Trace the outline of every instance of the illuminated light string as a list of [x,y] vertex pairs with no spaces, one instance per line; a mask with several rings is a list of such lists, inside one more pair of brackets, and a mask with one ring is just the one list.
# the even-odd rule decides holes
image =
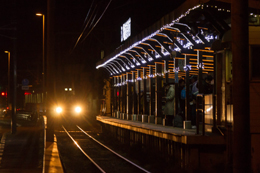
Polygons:
[[[156,31],[152,34],[135,43],[131,46],[123,51],[122,51],[104,63],[96,67],[97,69],[104,66],[111,61],[112,61],[122,54],[130,50],[134,47],[147,40],[150,39],[160,32],[166,28],[168,28],[174,25],[174,24],[181,25],[188,27],[190,30],[190,27],[186,24],[178,23],[180,19],[184,17],[190,13],[190,11],[194,10],[200,7],[203,9],[204,6],[202,5],[198,5],[191,8],[186,11],[186,12],[170,23],[162,26],[159,30]],[[184,36],[187,40],[188,42],[185,46],[179,39],[179,43],[180,41],[182,46],[183,45],[183,48],[186,48],[191,49],[193,45],[188,38]],[[213,34],[209,34],[211,35],[206,35],[205,38],[209,43],[211,40],[218,39],[218,36],[214,36],[216,37],[214,38]],[[203,43],[201,44],[206,44],[197,36],[193,36],[192,39],[198,44]],[[178,52],[182,50],[174,43],[175,47],[173,50]],[[164,55],[168,55],[171,54],[167,51],[163,51],[163,48],[162,50],[162,54]],[[155,51],[155,56],[156,58],[160,58],[161,56],[156,52]],[[148,61],[152,61],[154,59],[149,56]],[[201,30],[201,34],[204,35],[203,30]],[[146,61],[142,59],[144,61],[140,61],[143,63],[146,63]],[[139,61],[138,63],[137,61],[136,65],[140,65]],[[133,68],[136,66],[132,65],[130,66]],[[230,10],[227,10],[227,12],[230,12]],[[189,68],[189,66],[187,66],[186,69]],[[224,12],[225,10],[226,9],[222,9]],[[251,13],[250,15],[255,15]],[[216,8],[218,7],[216,6],[214,7]],[[217,10],[220,11],[222,10],[219,8],[221,10]],[[212,7],[213,9],[213,6],[211,6]],[[208,8],[208,5],[207,6]]]
[[175,23],[180,21],[180,19],[181,19],[190,13],[190,11],[194,10],[200,7],[202,5],[199,5],[195,6],[189,9],[183,14],[176,19],[174,20],[170,23],[162,26],[161,28],[150,35],[135,43],[133,45],[126,49],[122,51],[102,64],[97,66],[96,69],[97,69],[104,66],[108,63],[112,61],[122,54],[125,53],[130,50],[134,47],[135,47],[141,43],[142,43],[147,40],[153,37],[160,32],[166,28],[173,26]]
[[177,73],[181,70],[179,69],[181,68],[177,67],[172,70]]
[[204,69],[204,64],[203,63],[199,63],[198,65],[197,63],[197,68],[200,69],[200,68]]
[[187,65],[185,66],[184,67],[184,71],[191,70],[191,65]]
[[170,70],[164,70],[164,72],[165,74],[170,73]]

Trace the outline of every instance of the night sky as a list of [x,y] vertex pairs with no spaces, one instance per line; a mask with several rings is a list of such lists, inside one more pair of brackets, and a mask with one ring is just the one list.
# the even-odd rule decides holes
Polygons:
[[[184,0],[178,2],[171,0],[112,0],[103,16],[86,38],[86,36],[93,26],[87,27],[76,47],[74,48],[76,41],[83,30],[85,26],[84,21],[90,9],[89,17],[93,13],[94,18],[87,18],[85,25],[89,19],[95,23],[99,18],[105,9],[110,0],[56,0],[55,9],[55,57],[57,69],[60,69],[60,73],[63,74],[62,70],[72,64],[81,64],[83,73],[94,73],[96,64],[100,59],[101,50],[104,50],[105,56],[111,53],[122,44],[120,40],[120,27],[130,16],[132,24],[131,28],[132,36],[136,35],[154,23],[166,14],[172,11],[181,4]],[[16,27],[17,49],[17,84],[21,83],[22,79],[27,78],[30,80],[30,84],[41,84],[42,54],[42,18],[35,15],[38,12],[47,14],[47,0],[2,0],[0,8],[0,73],[0,85],[6,85],[7,81],[7,54],[4,53],[5,50],[10,50],[12,55],[13,47],[13,39],[9,38],[14,36],[14,31],[9,29]],[[14,1],[16,5],[14,9]]]

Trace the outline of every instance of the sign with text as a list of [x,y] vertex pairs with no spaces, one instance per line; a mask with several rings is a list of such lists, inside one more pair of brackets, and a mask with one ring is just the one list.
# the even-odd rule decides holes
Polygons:
[[122,27],[121,25],[121,42],[125,41],[125,40],[131,36],[131,18],[129,18],[123,25]]

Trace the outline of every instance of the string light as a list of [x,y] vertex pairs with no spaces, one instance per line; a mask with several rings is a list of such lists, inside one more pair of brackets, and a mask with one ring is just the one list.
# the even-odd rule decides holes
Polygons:
[[204,69],[204,64],[203,63],[199,63],[197,66],[198,70],[200,68]]
[[185,66],[184,67],[184,71],[191,70],[191,65],[187,65]]
[[180,71],[179,67],[177,67],[172,70],[177,73]]
[[161,28],[150,35],[135,43],[133,45],[126,49],[122,51],[102,64],[99,65],[95,68],[97,69],[104,66],[108,63],[112,61],[118,57],[119,56],[125,53],[141,43],[142,43],[149,39],[153,37],[160,32],[167,28],[172,26],[177,22],[179,22],[179,20],[186,16],[190,13],[190,11],[194,10],[200,7],[201,6],[200,4],[198,5],[193,7],[189,9],[183,14],[176,19],[174,20],[170,23],[162,26]]

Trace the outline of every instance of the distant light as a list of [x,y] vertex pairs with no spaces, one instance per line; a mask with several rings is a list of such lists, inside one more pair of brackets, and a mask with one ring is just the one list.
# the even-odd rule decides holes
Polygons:
[[37,16],[42,16],[44,15],[40,13],[36,13]]
[[65,91],[68,91],[68,88],[65,88]]
[[79,113],[81,112],[81,108],[79,106],[75,108],[75,110],[78,114]]
[[32,93],[26,92],[25,91],[24,95],[30,95]]
[[11,53],[9,51],[5,51],[5,53]]
[[56,110],[57,113],[61,113],[62,112],[62,108],[61,107],[57,107]]
[[4,96],[5,96],[5,92],[2,92],[1,95]]
[[72,88],[69,88],[69,91],[72,91]]

